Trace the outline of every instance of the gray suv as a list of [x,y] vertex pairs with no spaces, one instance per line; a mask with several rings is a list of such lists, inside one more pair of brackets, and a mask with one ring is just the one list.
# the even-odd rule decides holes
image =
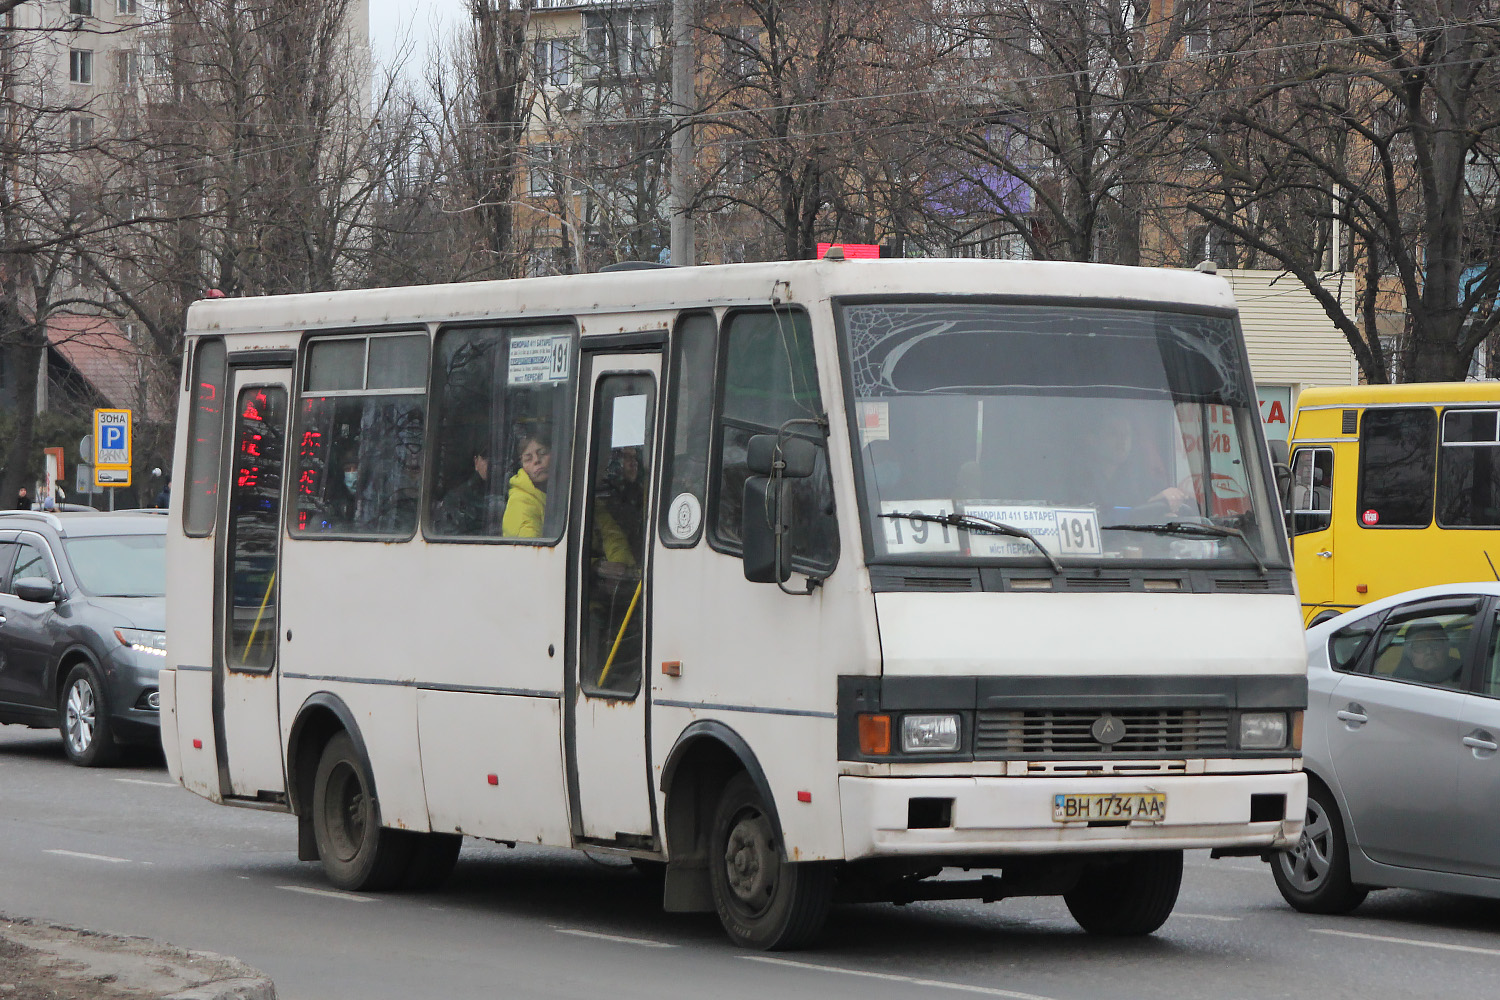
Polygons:
[[165,511],[107,513],[56,513],[0,511],[0,723],[18,723],[37,728],[59,728],[68,757],[82,767],[110,764],[123,743],[160,743],[158,673],[165,660]]

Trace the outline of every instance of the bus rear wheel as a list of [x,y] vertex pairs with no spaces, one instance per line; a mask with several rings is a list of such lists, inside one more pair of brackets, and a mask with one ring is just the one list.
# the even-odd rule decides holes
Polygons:
[[329,741],[321,756],[315,776],[312,806],[314,832],[319,852],[328,880],[337,888],[350,891],[381,891],[396,887],[408,871],[415,843],[408,832],[381,828],[376,803],[371,791],[374,784],[348,733],[340,732]]
[[749,776],[741,771],[726,786],[720,798],[711,829],[709,872],[715,910],[730,939],[741,946],[765,950],[786,950],[808,945],[817,937],[827,917],[833,886],[833,869],[827,864],[786,862],[778,825]]
[[1160,928],[1170,916],[1175,906],[1181,883],[1183,856],[1181,851],[1155,851],[1140,853],[1109,865],[1085,872],[1075,888],[1064,895],[1064,900],[1070,912],[1082,928],[1090,934],[1105,936],[1140,936],[1150,934]]

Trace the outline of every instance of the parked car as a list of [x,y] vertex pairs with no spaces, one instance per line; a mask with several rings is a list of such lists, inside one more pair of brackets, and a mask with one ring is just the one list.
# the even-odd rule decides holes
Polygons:
[[1500,583],[1446,584],[1389,596],[1308,629],[1309,693],[1303,744],[1309,791],[1305,831],[1294,850],[1270,856],[1276,883],[1286,901],[1303,912],[1342,913],[1356,908],[1371,890],[1384,887],[1424,889],[1500,898],[1500,827],[1491,810],[1500,796]]
[[36,728],[59,728],[69,760],[85,767],[110,763],[123,743],[155,743],[160,740],[158,672],[165,659],[165,511],[106,513],[0,511],[0,723],[20,723]]

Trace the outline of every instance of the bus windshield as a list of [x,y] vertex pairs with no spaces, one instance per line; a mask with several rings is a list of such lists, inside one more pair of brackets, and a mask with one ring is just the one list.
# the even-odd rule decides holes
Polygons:
[[[1257,451],[1257,407],[1233,318],[1156,309],[909,301],[841,304],[840,329],[852,376],[858,462],[875,561],[985,564],[1013,560],[1034,564],[1044,554],[1052,562],[1216,563],[1220,565],[1285,566]],[[995,530],[1019,527],[1032,538]]]

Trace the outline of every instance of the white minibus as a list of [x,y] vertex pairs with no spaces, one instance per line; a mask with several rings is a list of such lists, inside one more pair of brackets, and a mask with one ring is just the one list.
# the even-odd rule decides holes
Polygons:
[[346,891],[434,886],[452,872],[463,836],[617,854],[660,876],[667,910],[714,912],[736,943],[786,949],[811,942],[833,903],[1061,895],[1082,927],[1099,934],[1150,934],[1169,917],[1187,848],[1255,856],[1296,843],[1307,794],[1299,752],[1306,683],[1301,614],[1236,310],[1226,282],[1199,272],[1060,263],[827,259],[205,301],[190,307],[168,543],[168,654],[161,675],[162,729],[171,776],[214,802],[295,813],[300,853]]

